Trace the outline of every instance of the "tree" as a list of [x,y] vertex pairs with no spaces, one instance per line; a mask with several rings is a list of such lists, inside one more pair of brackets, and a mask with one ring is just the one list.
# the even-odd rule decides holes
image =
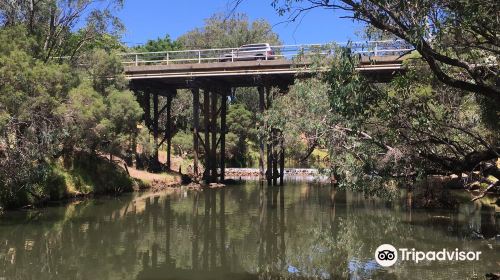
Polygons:
[[108,96],[109,92],[115,89],[124,90],[127,88],[128,84],[123,73],[123,66],[118,56],[100,49],[90,51],[90,52],[79,58],[83,65],[87,65],[82,70],[82,74],[89,78],[92,82],[92,87],[99,93],[104,96]]
[[262,19],[250,22],[245,14],[237,14],[227,18],[221,14],[216,14],[205,20],[205,26],[202,28],[196,28],[179,37],[178,40],[183,47],[189,49],[200,49],[236,47],[246,44],[262,42],[270,43],[272,45],[279,45],[280,41],[278,35],[272,31],[271,25],[266,21]]
[[248,110],[247,110],[243,104],[234,104],[229,106],[227,117],[228,129],[229,133],[227,137],[227,146],[228,154],[234,164],[240,167],[247,166],[248,161],[247,156],[248,149],[246,140],[253,139],[256,134],[255,122],[253,114]]
[[140,45],[133,48],[134,51],[141,52],[154,52],[169,51],[178,50],[182,48],[181,44],[177,41],[173,41],[168,34],[163,38],[158,38],[155,40],[148,40],[144,45]]
[[98,127],[102,120],[106,115],[106,105],[103,96],[98,93],[89,83],[83,83],[69,92],[68,100],[60,105],[58,109],[58,113],[64,121],[64,128],[66,131],[66,136],[64,139],[64,147],[63,154],[71,157],[74,150],[82,150],[94,153],[101,143],[99,135]]
[[46,61],[53,57],[67,56],[76,57],[90,45],[110,35],[115,36],[119,35],[123,29],[121,22],[113,13],[116,9],[122,8],[123,0],[84,0],[80,1],[68,0],[14,0],[14,1],[0,1],[0,21],[5,27],[24,26],[29,36],[36,39],[36,46],[33,50],[33,55]]
[[57,153],[65,133],[61,128],[62,119],[56,114],[56,107],[65,101],[71,88],[78,83],[77,75],[73,73],[68,65],[60,65],[52,63],[44,63],[32,57],[28,52],[33,41],[20,28],[7,29],[0,29],[0,38],[8,39],[0,42],[0,186],[0,203],[8,206],[27,202],[27,195],[38,195],[38,184],[43,181],[49,167],[45,159]]
[[[480,116],[483,110],[481,101],[476,100],[473,93],[462,92],[458,89],[440,83],[425,64],[418,60],[408,60],[412,65],[405,74],[397,77],[389,84],[376,84],[367,80],[356,71],[357,59],[351,55],[348,49],[338,48],[330,58],[320,60],[318,66],[330,65],[330,72],[319,72],[310,79],[298,80],[291,86],[287,95],[277,96],[265,117],[269,125],[281,130],[288,146],[298,139],[309,144],[309,148],[305,155],[317,146],[323,146],[329,148],[331,169],[341,184],[361,182],[367,175],[370,180],[406,177],[414,179],[417,175],[460,173],[483,170],[485,177],[470,175],[476,180],[485,180],[487,175],[498,176],[499,171],[494,166],[494,161],[500,154],[500,140],[494,126],[490,124],[491,120]],[[366,187],[365,183],[352,188]]]
[[[41,37],[32,34],[23,22],[13,26],[10,18],[8,27],[0,27],[0,118],[0,205],[7,207],[21,206],[37,202],[52,196],[57,199],[61,197],[58,191],[52,192],[56,183],[62,181],[55,171],[62,155],[68,169],[76,156],[90,152],[94,157],[83,156],[77,158],[92,161],[99,151],[121,154],[123,150],[130,148],[133,139],[137,134],[137,123],[143,112],[134,97],[126,88],[122,65],[116,57],[108,52],[89,46],[80,49],[86,52],[79,56],[79,67],[72,67],[66,59],[61,60],[47,59],[40,51]],[[73,33],[68,33],[68,37],[60,38],[67,41],[58,43],[58,48],[69,47]],[[118,174],[111,166],[105,173],[111,176]],[[86,166],[98,166],[89,162]]]
[[[290,21],[294,21],[302,14],[312,9],[320,8],[347,11],[351,13],[349,17],[366,23],[385,32],[390,33],[410,43],[420,54],[429,66],[434,75],[442,82],[452,87],[463,90],[456,93],[468,91],[485,97],[492,102],[500,103],[500,98],[498,58],[500,45],[497,33],[500,28],[500,20],[497,15],[499,8],[498,1],[492,0],[483,1],[475,0],[428,0],[416,1],[394,0],[386,1],[372,0],[368,1],[354,0],[273,0],[271,2],[281,16],[287,14]],[[239,4],[243,0],[239,0],[235,2]]]

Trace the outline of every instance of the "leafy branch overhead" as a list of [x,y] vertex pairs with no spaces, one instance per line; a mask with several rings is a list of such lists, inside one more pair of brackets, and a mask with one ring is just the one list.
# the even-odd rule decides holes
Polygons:
[[272,4],[280,15],[286,15],[289,21],[294,21],[307,11],[318,8],[347,11],[352,19],[365,22],[383,31],[394,35],[412,44],[429,66],[435,76],[442,82],[450,86],[478,94],[498,103],[500,99],[500,83],[498,63],[500,52],[500,38],[498,33],[500,29],[499,2],[494,0],[420,0],[416,1],[396,0],[368,0],[273,0]]

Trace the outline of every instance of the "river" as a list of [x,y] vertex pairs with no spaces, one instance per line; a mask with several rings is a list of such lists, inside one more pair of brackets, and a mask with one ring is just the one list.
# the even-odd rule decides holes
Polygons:
[[[454,210],[423,210],[411,209],[406,191],[392,202],[304,182],[289,182],[283,187],[264,187],[253,181],[245,184],[215,190],[195,191],[184,189],[162,193],[133,193],[115,197],[103,197],[27,211],[10,211],[0,217],[0,279],[236,279],[483,279],[485,273],[500,271],[500,217],[492,206],[464,201]],[[424,261],[417,264],[410,261],[398,261],[393,267],[381,267],[374,259],[375,248],[387,242],[398,248],[415,248],[422,251],[454,250],[481,251],[480,261]]]

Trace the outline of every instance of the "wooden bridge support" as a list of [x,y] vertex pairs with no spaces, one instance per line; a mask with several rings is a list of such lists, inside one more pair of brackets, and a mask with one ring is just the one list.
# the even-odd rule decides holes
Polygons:
[[[263,181],[265,177],[264,154],[265,152],[265,138],[262,132],[259,136],[259,177],[260,181]],[[262,116],[265,110],[265,90],[263,86],[259,86],[258,88],[259,96],[259,112]],[[259,124],[259,130],[261,129],[265,129],[265,125],[262,120]]]
[[[285,154],[284,143],[282,137],[282,132],[275,128],[267,126],[269,124],[260,124],[268,133],[266,148],[266,154],[267,164],[265,169],[264,166],[264,143],[265,139],[263,135],[259,140],[259,166],[261,181],[264,177],[264,169],[265,171],[265,176],[269,185],[278,185],[278,178],[280,185],[283,185]],[[259,95],[259,110],[262,115],[265,109],[269,109],[272,105],[272,101],[274,97],[271,87],[258,87]]]
[[221,181],[225,181],[225,149],[226,139],[225,139],[227,131],[227,125],[226,121],[227,113],[227,99],[230,94],[231,94],[231,89],[229,88],[225,88],[222,90],[221,97],[221,120],[220,143],[220,177]]
[[165,138],[167,142],[167,153],[166,166],[167,170],[171,170],[171,150],[172,130],[171,110],[173,95],[170,91],[167,95],[167,105],[166,103],[167,111],[166,116],[167,120],[166,121],[165,134]]
[[[197,179],[200,174],[200,160],[202,160],[204,169],[202,179],[207,183],[211,183],[225,180],[225,157],[227,125],[226,121],[227,111],[227,99],[231,92],[231,87],[224,85],[210,86],[203,88],[200,98],[200,84],[191,88],[193,103],[193,145],[194,151],[193,174]],[[145,111],[144,118],[146,126],[150,129],[154,145],[154,152],[150,162],[150,171],[156,171],[171,170],[171,149],[173,132],[172,115],[171,109],[173,99],[176,94],[176,90],[171,88],[142,88],[142,104]],[[269,185],[283,184],[285,156],[284,144],[282,137],[282,132],[275,128],[269,127],[267,123],[261,122],[258,126],[268,132],[268,136],[259,136],[259,165],[260,181],[267,179]],[[258,86],[259,98],[259,112],[262,114],[271,107],[274,96],[270,86]],[[167,158],[166,163],[163,167],[159,161],[159,149],[166,142]],[[164,130],[160,129],[160,119],[163,115],[166,119]],[[165,135],[160,142],[160,134]]]
[[199,108],[200,104],[199,95],[199,88],[192,88],[193,104],[193,145],[194,153],[193,158],[194,156],[193,163],[193,173],[196,178],[198,178],[199,172],[198,162],[199,158]]
[[161,171],[161,167],[159,161],[159,142],[158,138],[159,134],[159,113],[158,106],[159,100],[158,93],[154,92],[156,93],[153,93],[153,116],[152,123],[154,152],[153,153],[153,157],[150,162],[150,167],[151,171],[157,172]]
[[[153,137],[153,143],[154,147],[153,154],[149,161],[149,169],[154,172],[158,172],[171,169],[171,143],[173,132],[171,110],[173,98],[175,97],[176,91],[172,89],[167,89],[166,91],[162,91],[155,89],[148,88],[143,90],[142,105],[144,109],[144,123],[150,131]],[[159,160],[159,153],[160,147],[166,142],[167,158],[166,163],[163,167]],[[166,118],[164,123],[166,123],[164,129],[160,129],[160,120],[162,117]],[[160,134],[164,134],[164,138],[160,140]],[[164,105],[160,108],[160,104]]]
[[[203,180],[207,183],[211,183],[225,180],[225,135],[227,131],[226,117],[227,113],[227,97],[230,93],[230,87],[218,87],[216,88],[205,88],[203,91],[203,105],[200,111],[199,92],[199,88],[192,89],[193,97],[193,143],[195,152],[194,173],[197,176],[199,172],[199,143],[201,142],[204,154],[204,167]],[[203,139],[200,134],[199,123],[201,111],[203,118]],[[219,116],[220,118],[220,127],[219,124]]]

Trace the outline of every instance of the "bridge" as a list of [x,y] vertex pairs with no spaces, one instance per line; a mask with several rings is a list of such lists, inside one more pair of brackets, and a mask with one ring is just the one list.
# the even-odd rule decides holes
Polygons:
[[[154,138],[156,169],[170,169],[171,145],[172,134],[171,109],[172,100],[179,90],[189,89],[193,97],[193,135],[194,155],[193,174],[198,177],[200,169],[200,155],[204,158],[203,178],[207,183],[224,181],[225,171],[225,135],[227,131],[226,117],[228,98],[236,87],[258,87],[259,110],[262,114],[272,103],[277,94],[285,94],[288,88],[297,78],[310,76],[313,72],[329,70],[313,62],[328,58],[341,47],[347,47],[352,54],[359,57],[359,65],[355,69],[375,82],[386,82],[402,70],[403,55],[414,50],[405,42],[400,40],[386,41],[355,42],[335,44],[318,44],[271,46],[275,54],[268,54],[247,60],[240,60],[234,54],[238,52],[238,48],[228,48],[154,52],[131,53],[120,54],[125,68],[125,74],[145,111],[144,119]],[[262,178],[265,176],[270,184],[277,184],[277,180],[283,181],[284,167],[284,146],[278,139],[279,130],[267,129],[273,132],[269,139],[259,139],[260,160],[259,168]],[[164,168],[158,162],[158,149],[164,142],[167,147],[167,162]],[[165,112],[166,126],[164,131],[159,131],[159,120]],[[203,93],[202,104],[200,102],[200,89]],[[266,123],[257,124],[262,127],[266,127]],[[204,118],[200,127],[200,116]]]
[[[348,47],[352,52],[360,57],[360,64],[357,70],[377,80],[387,80],[396,72],[401,70],[402,55],[414,50],[406,42],[398,40],[390,41],[357,42],[336,44],[318,44],[271,46],[274,51],[273,55],[262,56],[258,59],[242,61],[234,58],[238,48],[227,48],[196,50],[190,50],[155,52],[127,53],[121,55],[125,70],[126,77],[132,81],[145,80],[151,80],[160,81],[177,88],[190,88],[186,81],[199,78],[213,78],[219,81],[228,82],[235,86],[252,86],[255,77],[263,77],[267,79],[284,79],[288,81],[293,81],[295,75],[312,71],[311,66],[315,58],[328,56],[334,53],[338,47]],[[230,55],[230,60],[225,57]]]

